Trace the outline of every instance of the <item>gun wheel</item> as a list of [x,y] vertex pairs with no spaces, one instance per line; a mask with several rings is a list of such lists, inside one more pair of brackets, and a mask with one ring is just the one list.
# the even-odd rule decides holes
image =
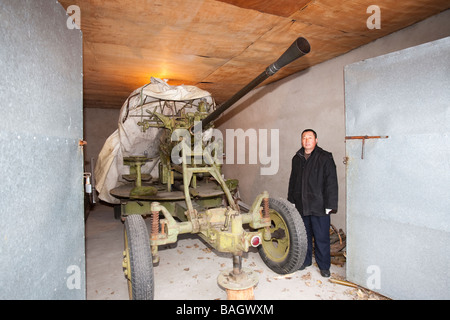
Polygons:
[[275,199],[269,198],[269,210],[271,221],[270,231],[271,235],[271,240],[263,240],[259,248],[259,253],[262,259],[270,269],[279,274],[286,274],[296,272],[304,261],[307,249],[307,242],[306,231],[301,217],[296,208],[289,202],[283,199]]
[[136,214],[127,216],[125,221],[124,234],[125,247],[123,265],[125,275],[128,281],[128,286],[129,296],[131,300],[152,300],[154,293],[154,281],[152,257],[150,247],[150,242],[146,224],[142,216]]

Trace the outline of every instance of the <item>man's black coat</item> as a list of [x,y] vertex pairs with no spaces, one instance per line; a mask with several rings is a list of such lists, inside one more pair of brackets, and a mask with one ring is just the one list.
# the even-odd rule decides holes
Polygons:
[[335,163],[331,153],[324,150],[317,145],[307,160],[304,155],[304,148],[302,148],[296,153],[292,159],[292,169],[289,181],[288,200],[293,203],[301,214],[307,216],[311,215],[318,216],[326,216],[325,209],[332,209],[332,213],[336,212],[338,208],[338,187],[336,169]]

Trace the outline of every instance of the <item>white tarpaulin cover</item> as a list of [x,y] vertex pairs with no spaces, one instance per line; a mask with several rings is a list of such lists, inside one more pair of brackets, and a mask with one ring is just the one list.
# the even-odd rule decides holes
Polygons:
[[[205,99],[207,103],[212,104],[213,100],[209,92],[200,89],[194,86],[183,85],[177,86],[172,86],[160,79],[151,77],[151,83],[135,90],[127,99],[124,103],[120,111],[118,125],[118,129],[108,137],[98,157],[95,168],[96,188],[99,194],[100,199],[109,203],[116,204],[120,203],[118,199],[110,195],[110,190],[126,182],[122,178],[122,174],[129,174],[129,166],[123,165],[123,157],[132,156],[146,156],[150,158],[157,158],[159,155],[159,139],[160,135],[164,129],[156,128],[150,128],[143,132],[142,127],[137,124],[143,120],[142,116],[149,116],[146,109],[169,115],[178,112],[178,108],[185,107],[185,100],[196,100]],[[163,108],[160,100],[166,100],[175,101],[174,103],[176,110],[169,108]],[[156,160],[141,167],[143,172],[150,173],[151,168],[156,164]],[[188,109],[185,111],[197,111],[193,107],[192,110]]]

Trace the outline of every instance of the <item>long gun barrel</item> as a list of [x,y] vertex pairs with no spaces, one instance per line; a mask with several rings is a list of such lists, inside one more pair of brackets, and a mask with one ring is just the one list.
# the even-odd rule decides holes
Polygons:
[[[217,109],[201,121],[201,128],[205,128],[209,123],[213,121],[241,98],[269,77],[273,75],[279,70],[288,64],[310,52],[310,43],[304,38],[299,36],[291,45],[278,59],[278,60],[269,66],[258,76],[228,100],[221,104]],[[192,132],[196,132],[196,127]],[[199,122],[196,126],[200,124]]]

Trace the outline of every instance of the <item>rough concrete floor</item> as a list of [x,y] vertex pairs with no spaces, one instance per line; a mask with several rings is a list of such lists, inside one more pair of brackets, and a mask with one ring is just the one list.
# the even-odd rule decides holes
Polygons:
[[[188,234],[180,236],[176,244],[160,248],[160,262],[154,269],[155,292],[154,296],[155,300],[227,300],[226,291],[217,285],[217,277],[221,271],[232,269],[232,260],[231,255],[217,252],[195,235]],[[123,237],[123,223],[119,220],[114,219],[113,208],[98,203],[90,212],[86,224],[86,260],[87,300],[128,300],[128,290],[122,267]],[[249,268],[259,274],[259,282],[254,291],[255,300],[296,300],[300,299],[345,300],[358,299],[362,297],[361,292],[356,289],[330,282],[328,278],[323,278],[315,264],[301,271],[288,275],[279,275],[270,270],[262,261],[256,249],[252,250],[244,255],[242,262],[243,268]],[[345,267],[331,265],[331,278],[345,280]]]

